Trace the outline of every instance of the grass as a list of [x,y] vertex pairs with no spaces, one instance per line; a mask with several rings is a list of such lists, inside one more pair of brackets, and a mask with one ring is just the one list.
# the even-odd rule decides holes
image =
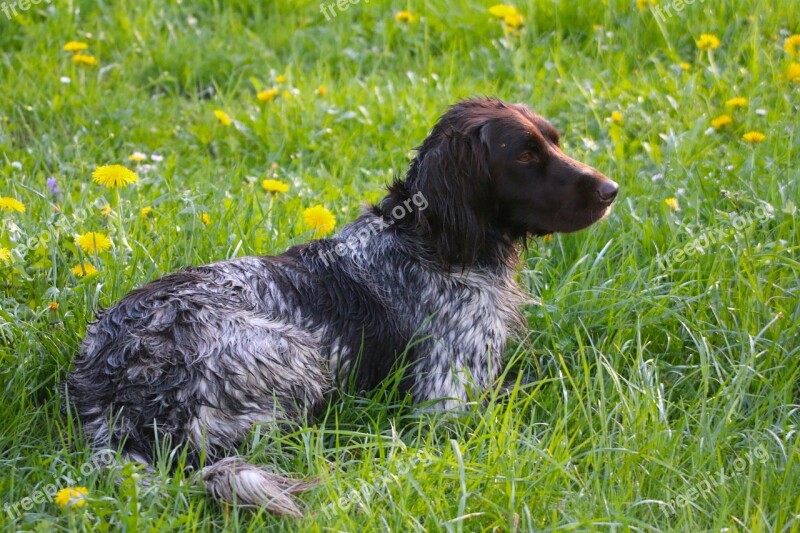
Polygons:
[[[511,531],[515,530],[800,531],[800,363],[798,182],[800,85],[786,76],[792,59],[782,48],[786,37],[800,32],[800,14],[793,0],[724,0],[695,3],[665,20],[629,1],[519,3],[526,27],[512,36],[487,11],[490,1],[356,2],[327,22],[316,2],[196,2],[61,0],[33,6],[9,20],[0,12],[0,194],[24,202],[24,213],[0,209],[0,245],[10,256],[0,260],[0,494],[19,510],[0,513],[4,530],[258,530],[262,529]],[[248,254],[273,254],[309,238],[299,212],[319,203],[334,212],[339,228],[406,166],[412,150],[446,106],[462,97],[485,94],[528,103],[563,131],[565,151],[619,181],[623,192],[610,219],[586,231],[532,242],[524,253],[519,279],[544,305],[525,307],[530,334],[509,348],[507,379],[516,384],[507,395],[489,391],[486,405],[445,421],[415,411],[394,394],[391,384],[365,398],[346,394],[317,420],[288,435],[257,428],[241,450],[254,461],[323,481],[303,497],[308,512],[302,521],[219,507],[185,476],[160,472],[150,487],[138,482],[131,464],[122,472],[94,468],[78,427],[62,414],[58,389],[92,314],[144,282],[182,267]],[[91,182],[93,169],[116,162],[138,171],[139,182],[116,193]],[[50,486],[88,488],[86,505],[61,510],[44,491]],[[113,241],[112,249],[85,258],[74,236],[99,231]],[[62,47],[68,40],[87,41],[98,66],[75,65]],[[270,196],[259,185],[268,176],[291,184],[289,192]],[[722,45],[709,53],[694,44],[702,33],[716,34]],[[77,278],[71,271],[83,258],[100,272]],[[405,8],[421,18],[413,23],[395,23],[395,11]],[[255,92],[276,86],[280,95],[272,102],[259,102]],[[128,162],[134,151],[164,156],[162,161]],[[707,132],[712,118],[730,114],[733,124]],[[750,145],[741,138],[751,129],[767,135],[763,142]],[[728,109],[724,102],[737,95],[749,99],[745,108]],[[226,128],[213,114],[219,108],[235,121]],[[55,177],[62,193],[52,196],[46,178]]]

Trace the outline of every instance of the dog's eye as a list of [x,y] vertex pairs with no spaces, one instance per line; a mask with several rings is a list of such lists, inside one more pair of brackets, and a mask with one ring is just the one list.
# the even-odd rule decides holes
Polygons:
[[518,162],[526,163],[533,162],[537,163],[541,160],[538,155],[532,151],[527,151],[523,152],[518,158]]

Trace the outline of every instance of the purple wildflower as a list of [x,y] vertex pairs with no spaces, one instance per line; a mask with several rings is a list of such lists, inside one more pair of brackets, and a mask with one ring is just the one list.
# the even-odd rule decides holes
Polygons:
[[57,200],[61,193],[61,190],[55,177],[49,177],[46,182],[49,190],[53,198]]

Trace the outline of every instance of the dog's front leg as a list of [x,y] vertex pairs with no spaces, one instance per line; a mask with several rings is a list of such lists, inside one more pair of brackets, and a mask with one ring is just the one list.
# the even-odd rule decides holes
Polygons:
[[[420,346],[419,356],[411,367],[411,391],[414,402],[418,404],[423,403],[440,410],[453,410],[466,407],[467,403],[479,400],[481,396],[495,381],[500,374],[502,347],[492,343],[475,342],[471,345],[452,341],[446,338],[432,338]],[[459,348],[457,352],[455,346]]]

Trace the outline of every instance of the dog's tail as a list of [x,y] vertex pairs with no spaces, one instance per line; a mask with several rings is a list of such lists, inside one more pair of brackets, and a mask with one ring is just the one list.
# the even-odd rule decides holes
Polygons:
[[293,495],[317,485],[316,481],[299,481],[271,472],[249,463],[240,457],[233,456],[221,459],[201,471],[200,475],[208,492],[218,501],[246,508],[264,508],[276,514],[302,518],[303,514]]

